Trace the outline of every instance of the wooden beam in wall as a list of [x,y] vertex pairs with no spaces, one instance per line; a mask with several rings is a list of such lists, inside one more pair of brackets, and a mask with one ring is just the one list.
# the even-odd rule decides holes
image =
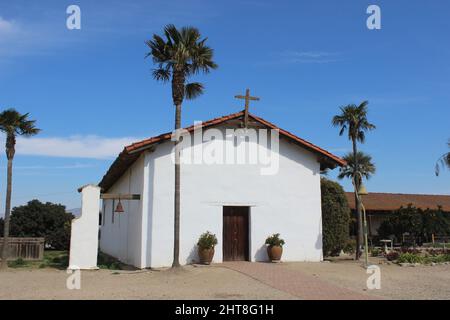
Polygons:
[[100,196],[101,199],[107,200],[111,199],[130,200],[140,200],[141,198],[140,194],[118,194],[106,193],[102,193]]

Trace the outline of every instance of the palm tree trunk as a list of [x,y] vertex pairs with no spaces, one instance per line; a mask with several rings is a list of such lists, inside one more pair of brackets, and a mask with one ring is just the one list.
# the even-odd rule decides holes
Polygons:
[[13,159],[8,157],[7,172],[7,179],[6,202],[5,207],[4,230],[4,235],[2,253],[1,257],[2,259],[2,269],[7,269],[8,267],[7,261],[8,257],[9,230],[10,224],[11,199],[12,187],[12,167]]
[[[175,140],[175,183],[174,206],[174,241],[173,262],[172,267],[180,267],[179,258],[180,234],[180,159],[179,140],[179,136],[176,142]],[[175,130],[179,130],[181,127],[181,103],[176,104],[175,125]]]
[[353,177],[354,185],[355,204],[357,224],[356,245],[355,260],[359,260],[361,253],[361,244],[363,243],[362,234],[362,224],[361,209],[361,205],[357,194],[359,187],[359,177],[357,177],[357,172],[359,172],[359,166],[357,156],[357,146],[356,139],[352,139],[353,145],[353,152],[355,164],[355,172]]

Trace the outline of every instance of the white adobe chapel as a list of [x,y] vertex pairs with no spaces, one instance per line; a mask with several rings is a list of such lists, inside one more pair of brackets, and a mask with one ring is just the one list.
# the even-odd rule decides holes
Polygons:
[[[320,173],[323,169],[346,165],[342,159],[253,114],[248,114],[248,129],[269,129],[271,138],[279,137],[277,149],[272,139],[269,146],[259,137],[255,140],[249,138],[238,142],[227,130],[242,129],[245,112],[240,112],[208,121],[184,129],[186,134],[193,133],[195,137],[183,138],[183,143],[189,141],[195,143],[183,145],[182,160],[193,158],[197,148],[203,147],[203,151],[211,152],[212,145],[219,143],[231,143],[231,149],[237,151],[244,140],[249,148],[254,147],[276,157],[276,170],[268,174],[263,172],[269,166],[260,162],[228,163],[181,162],[180,264],[196,262],[198,258],[196,244],[200,235],[208,230],[218,237],[213,263],[231,260],[264,261],[268,259],[264,240],[271,234],[279,233],[286,242],[283,251],[282,261],[322,261],[322,237]],[[174,195],[174,177],[173,146],[170,132],[129,145],[121,152],[99,184],[101,192],[112,194],[140,194],[140,200],[120,200],[124,210],[123,214],[115,212],[118,199],[102,199],[99,249],[127,264],[140,268],[171,266],[173,257]],[[194,134],[202,129],[200,138]]]

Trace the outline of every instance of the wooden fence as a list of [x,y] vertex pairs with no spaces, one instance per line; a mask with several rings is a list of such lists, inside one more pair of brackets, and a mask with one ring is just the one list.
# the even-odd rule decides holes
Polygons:
[[435,243],[450,243],[450,236],[441,236],[432,234],[432,241],[433,245]]
[[[42,260],[44,255],[44,238],[9,238],[8,244],[9,247],[8,260],[15,260],[19,258],[30,261],[31,260]],[[3,247],[3,238],[0,238],[0,253]]]

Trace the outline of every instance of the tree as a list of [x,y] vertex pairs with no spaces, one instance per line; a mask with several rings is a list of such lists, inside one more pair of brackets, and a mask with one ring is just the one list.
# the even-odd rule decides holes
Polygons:
[[0,237],[3,237],[4,219],[2,218],[0,218]]
[[206,45],[207,38],[202,39],[199,30],[193,27],[184,27],[179,30],[173,25],[167,25],[164,30],[164,37],[154,34],[152,40],[145,41],[150,50],[146,57],[151,57],[157,68],[153,70],[153,77],[158,81],[167,82],[171,79],[172,95],[172,99],[175,106],[175,181],[174,204],[174,243],[173,262],[172,267],[179,267],[179,244],[180,222],[180,166],[179,131],[181,127],[181,109],[184,98],[189,99],[193,99],[201,95],[204,91],[204,87],[201,83],[197,82],[186,83],[188,78],[199,73],[209,73],[211,69],[216,69],[217,67],[213,60],[213,50]]
[[422,218],[422,232],[423,238],[428,241],[432,241],[432,234],[440,236],[450,235],[450,219],[449,215],[442,210],[442,207],[438,207],[437,210],[427,209],[423,211]]
[[0,113],[0,130],[6,134],[6,140],[5,149],[8,162],[7,165],[7,182],[5,206],[4,229],[3,247],[1,255],[2,261],[2,268],[5,269],[8,267],[7,262],[8,246],[8,242],[10,222],[11,201],[12,187],[12,173],[13,161],[15,153],[16,136],[20,135],[29,137],[37,134],[41,130],[35,127],[35,120],[28,120],[29,113],[21,114],[14,109],[8,109]]
[[[369,179],[376,171],[376,166],[372,161],[372,157],[364,152],[358,151],[356,155],[356,161],[353,153],[348,153],[342,158],[347,162],[346,166],[340,168],[340,173],[339,171],[338,179],[351,178],[355,176],[356,172],[356,162],[359,167],[359,171],[364,178]],[[361,181],[358,182],[361,183]]]
[[[448,152],[441,156],[438,160],[435,167],[435,172],[436,176],[439,176],[441,167],[446,167],[450,169],[450,152]],[[450,142],[449,140],[448,145],[450,148]]]
[[68,250],[70,246],[70,232],[71,222],[74,217],[71,213],[66,212],[65,206],[58,204],[54,204],[49,202],[43,203],[38,200],[32,200],[25,205],[16,207],[12,209],[10,222],[11,230],[11,235],[18,237],[44,237],[46,245],[50,245],[53,249],[62,250]]
[[[337,177],[338,179],[342,179],[347,178],[353,179],[352,177],[356,175],[356,163],[358,163],[359,167],[359,172],[361,173],[362,177],[368,179],[374,174],[376,170],[375,166],[372,162],[371,156],[364,153],[359,150],[356,155],[356,162],[352,152],[348,153],[342,158],[347,162],[346,166],[340,168],[340,171]],[[355,217],[351,216],[352,226],[352,233],[354,230],[358,230],[357,215],[355,224]],[[357,177],[358,184],[362,183],[361,178],[358,174]]]
[[[356,161],[354,162],[355,174],[360,171],[357,155],[358,150],[357,146],[357,142],[364,143],[365,141],[365,133],[376,128],[375,126],[368,121],[367,117],[368,109],[367,110],[368,101],[364,101],[358,106],[353,104],[341,107],[341,113],[333,117],[332,122],[333,126],[340,127],[339,135],[343,135],[347,130],[348,134],[348,139],[352,141],[352,146],[354,158]],[[357,224],[356,259],[358,260],[361,254],[362,232],[361,205],[357,196],[357,192],[359,188],[359,183],[357,178],[356,180],[354,175],[352,178],[355,182],[354,186],[356,210],[357,214]]]
[[321,181],[322,217],[322,226],[323,252],[324,256],[330,256],[338,255],[344,246],[349,237],[349,233],[350,211],[347,199],[344,191],[341,185],[336,182],[331,181],[323,177]]
[[394,212],[389,218],[383,221],[377,231],[380,238],[387,238],[394,236],[399,241],[401,241],[403,234],[408,233],[418,242],[425,240],[431,241],[431,235],[450,235],[450,220],[442,210],[442,208],[422,210],[411,205],[406,206],[408,207],[402,207]]

